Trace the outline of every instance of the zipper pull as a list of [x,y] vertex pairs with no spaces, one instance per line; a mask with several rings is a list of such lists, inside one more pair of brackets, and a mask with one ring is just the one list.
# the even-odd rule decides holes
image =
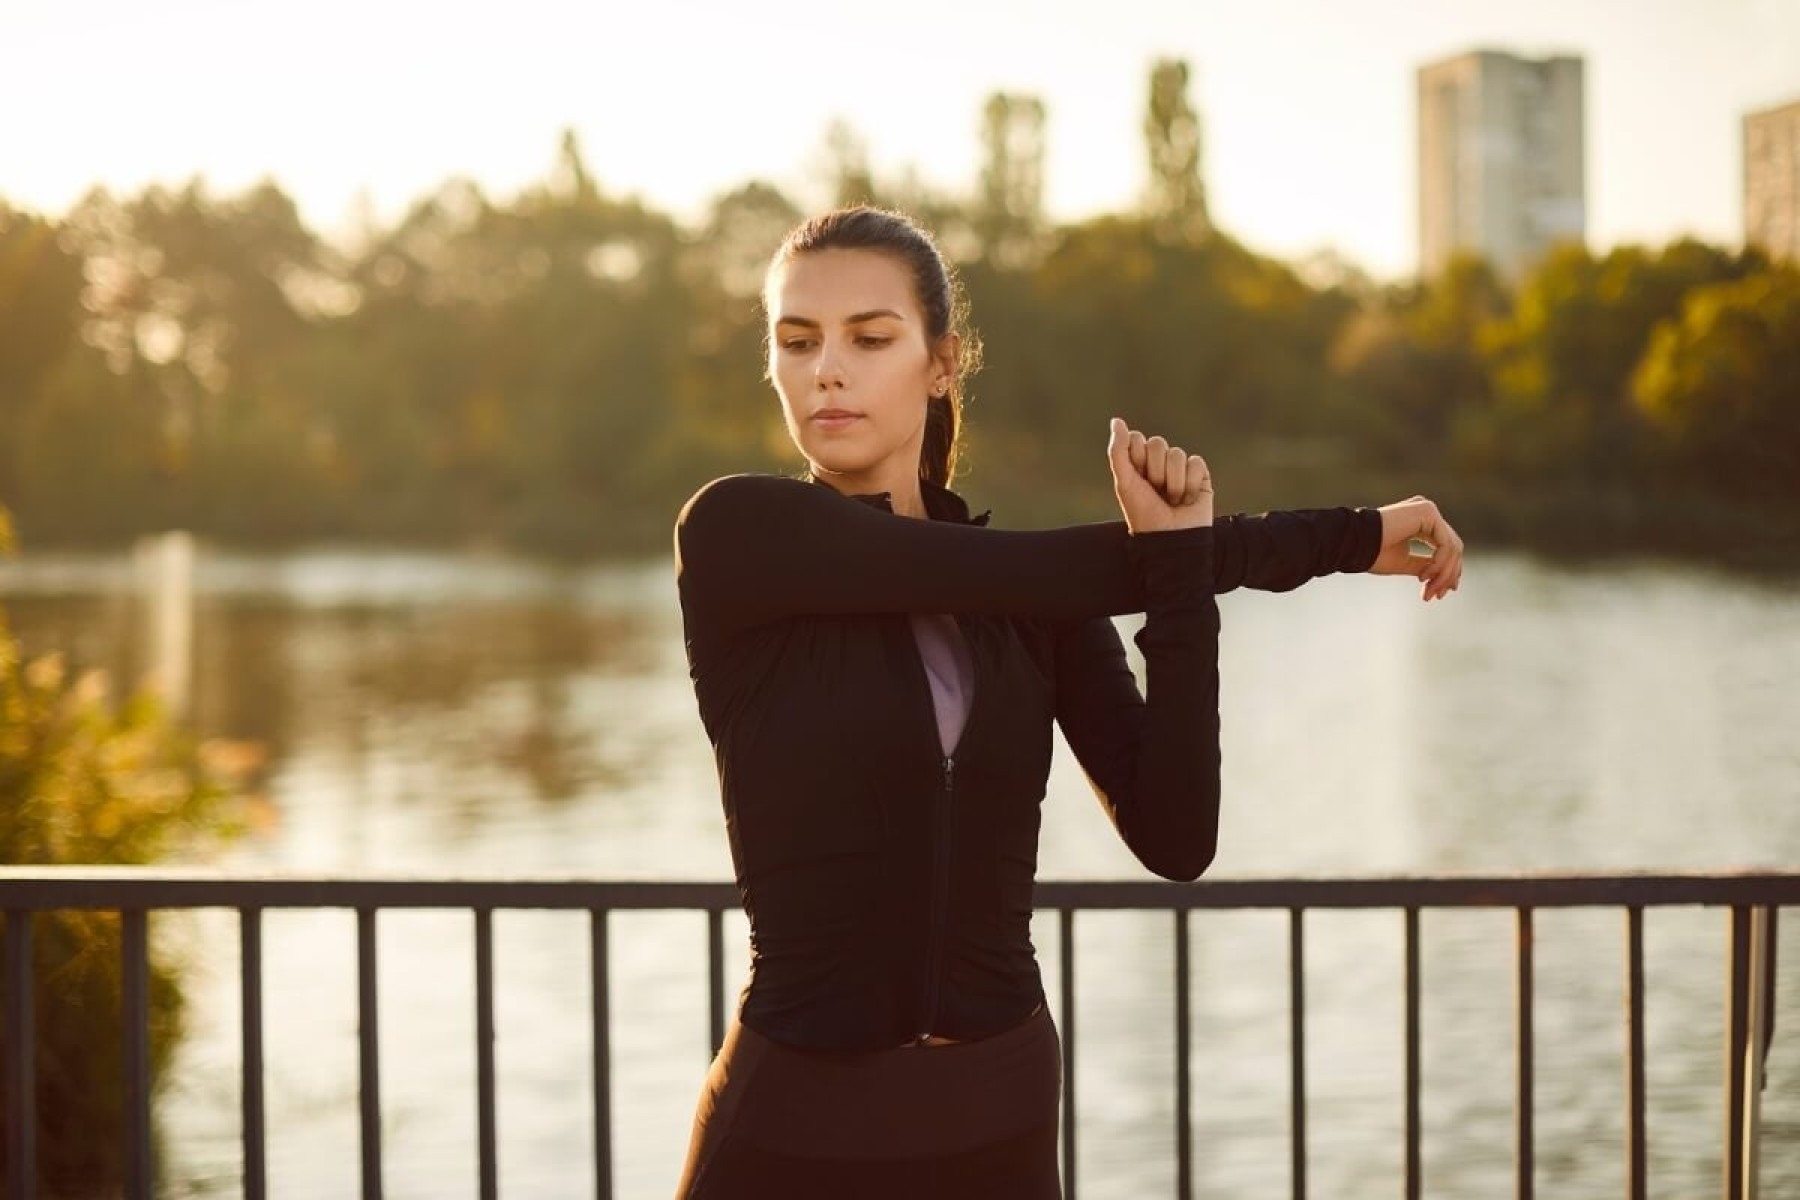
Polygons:
[[945,791],[952,790],[953,783],[954,761],[953,757],[947,756],[942,759],[942,763]]

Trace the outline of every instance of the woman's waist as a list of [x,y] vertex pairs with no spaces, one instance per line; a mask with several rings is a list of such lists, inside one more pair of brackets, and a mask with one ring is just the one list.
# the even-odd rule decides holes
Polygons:
[[1037,962],[1026,954],[1005,975],[984,971],[978,975],[946,969],[933,981],[924,970],[899,972],[818,969],[818,965],[756,961],[740,1002],[739,1018],[747,1026],[778,1042],[799,1049],[840,1052],[874,1052],[906,1047],[937,1047],[984,1040],[1002,1033],[1028,1018],[1045,1002]]

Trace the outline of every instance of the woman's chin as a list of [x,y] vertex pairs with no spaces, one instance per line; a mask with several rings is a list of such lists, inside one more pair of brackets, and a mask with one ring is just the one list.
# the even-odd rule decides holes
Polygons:
[[840,447],[814,445],[802,446],[803,453],[817,474],[839,476],[855,476],[865,474],[876,464],[870,455],[847,453]]

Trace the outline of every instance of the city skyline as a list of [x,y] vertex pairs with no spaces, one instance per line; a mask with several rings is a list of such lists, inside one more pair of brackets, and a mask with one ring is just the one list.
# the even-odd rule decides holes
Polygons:
[[1764,0],[1655,0],[1575,6],[1523,0],[1501,12],[1471,5],[1372,0],[1350,13],[1319,0],[1272,0],[1251,17],[1219,4],[1116,0],[1103,20],[1044,22],[1019,0],[919,0],[901,10],[786,13],[704,2],[608,14],[522,0],[499,23],[483,8],[361,10],[347,0],[316,0],[298,24],[284,9],[187,0],[149,10],[103,0],[78,12],[46,0],[14,4],[0,58],[0,109],[31,116],[0,125],[0,200],[58,214],[95,183],[126,192],[201,175],[218,194],[273,176],[322,234],[342,233],[361,196],[384,223],[451,177],[471,177],[497,199],[547,175],[562,128],[578,133],[600,186],[695,221],[715,194],[763,177],[810,205],[826,127],[842,119],[865,139],[879,177],[911,168],[934,190],[968,196],[976,186],[981,100],[996,89],[1040,96],[1048,107],[1047,212],[1057,221],[1132,208],[1144,185],[1142,118],[1151,61],[1184,57],[1196,72],[1191,97],[1203,119],[1208,195],[1218,226],[1257,250],[1292,259],[1329,247],[1380,277],[1409,275],[1418,263],[1415,71],[1424,63],[1475,49],[1582,56],[1588,64],[1588,243],[1594,247],[1691,235],[1734,245],[1742,239],[1742,114],[1800,98],[1800,6]]

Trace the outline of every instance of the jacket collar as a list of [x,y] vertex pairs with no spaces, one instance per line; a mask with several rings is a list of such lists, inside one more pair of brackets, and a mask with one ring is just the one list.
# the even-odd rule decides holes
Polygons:
[[[948,488],[921,477],[920,482],[922,499],[929,517],[934,520],[985,527],[991,518],[991,509],[972,516],[966,500]],[[848,498],[867,504],[887,512],[892,512],[891,494],[887,492],[849,494]],[[831,487],[808,470],[807,481],[822,487]]]

